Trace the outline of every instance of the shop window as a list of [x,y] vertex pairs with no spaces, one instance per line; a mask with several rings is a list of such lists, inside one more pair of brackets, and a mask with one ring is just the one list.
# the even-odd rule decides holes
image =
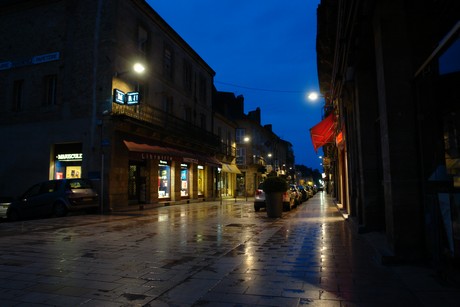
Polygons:
[[205,179],[204,174],[204,167],[200,165],[198,165],[198,194],[199,196],[203,196],[204,194],[204,187],[205,187],[204,183]]
[[170,167],[166,161],[160,161],[158,173],[158,196],[160,199],[163,198],[169,198],[170,196],[170,188],[171,184]]
[[188,197],[189,195],[189,186],[188,182],[189,176],[188,164],[181,164],[181,197]]
[[82,178],[82,160],[83,162],[82,143],[73,143],[71,144],[58,144],[54,145],[55,160],[53,161],[54,165],[54,179],[77,178]]

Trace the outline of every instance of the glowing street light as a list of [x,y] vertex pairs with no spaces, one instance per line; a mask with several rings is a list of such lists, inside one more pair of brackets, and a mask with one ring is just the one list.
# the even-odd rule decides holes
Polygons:
[[307,97],[310,101],[315,101],[319,98],[319,94],[315,92],[310,92]]
[[134,71],[137,73],[143,73],[145,70],[144,64],[143,66],[141,63],[135,63],[133,67]]

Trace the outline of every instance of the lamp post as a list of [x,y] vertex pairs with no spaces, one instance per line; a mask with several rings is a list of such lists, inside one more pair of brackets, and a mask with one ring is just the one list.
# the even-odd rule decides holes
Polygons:
[[[246,168],[245,177],[245,182],[244,186],[246,201],[248,200],[248,189],[247,185],[249,184],[247,183],[248,179],[247,176],[248,172],[248,168],[249,170],[247,163],[247,146],[245,146],[245,164]],[[244,136],[243,140],[245,144],[249,144],[250,142],[250,137],[248,136]]]
[[[110,145],[109,139],[104,139],[104,122],[105,118],[111,115],[111,110],[105,110],[101,113],[100,126],[100,151],[101,159],[100,178],[100,182],[101,186],[100,189],[101,193],[100,198],[100,209],[102,214],[104,211],[105,191],[106,193],[105,184],[105,154],[104,147]],[[127,73],[134,72],[137,74],[142,74],[146,69],[144,65],[138,62],[137,62],[132,66],[131,70],[120,72],[115,72],[113,77],[118,78],[122,75]],[[111,208],[108,209],[111,210]]]

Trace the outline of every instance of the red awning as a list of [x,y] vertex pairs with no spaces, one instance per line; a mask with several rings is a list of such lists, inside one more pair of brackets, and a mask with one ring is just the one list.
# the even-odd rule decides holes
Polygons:
[[174,157],[179,157],[185,162],[195,163],[199,164],[201,163],[213,166],[221,167],[222,163],[214,157],[210,156],[206,156],[199,154],[185,151],[173,148],[147,144],[140,144],[133,142],[124,140],[123,142],[129,151],[141,153],[141,158],[146,160],[151,159],[157,159],[170,160]]
[[324,119],[319,123],[310,129],[310,133],[315,152],[319,147],[321,147],[327,143],[333,141],[335,130],[335,117],[334,113],[332,113]]

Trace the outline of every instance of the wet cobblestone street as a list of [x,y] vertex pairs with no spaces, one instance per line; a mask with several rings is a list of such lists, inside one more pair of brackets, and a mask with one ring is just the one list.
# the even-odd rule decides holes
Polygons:
[[342,217],[330,197],[323,192],[277,219],[268,218],[265,211],[254,212],[251,200],[195,203],[113,213],[109,215],[78,215],[59,218],[0,223],[0,306],[418,306],[458,306],[460,296],[457,289],[444,288],[435,284],[428,270],[405,267],[386,267],[379,264],[375,251],[365,238],[353,233],[346,220]]

